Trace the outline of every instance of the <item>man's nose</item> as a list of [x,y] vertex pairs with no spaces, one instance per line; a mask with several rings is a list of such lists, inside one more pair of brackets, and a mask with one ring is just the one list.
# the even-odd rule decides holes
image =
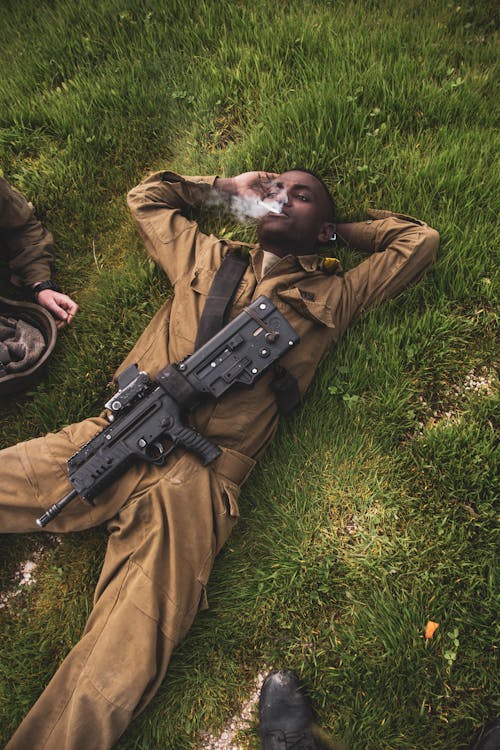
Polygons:
[[288,205],[289,201],[287,192],[285,188],[281,188],[277,194],[275,198],[275,200],[283,206]]

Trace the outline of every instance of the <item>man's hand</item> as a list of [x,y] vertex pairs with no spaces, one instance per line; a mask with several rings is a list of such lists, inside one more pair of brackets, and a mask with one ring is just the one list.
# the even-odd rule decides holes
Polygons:
[[49,289],[46,289],[39,292],[36,299],[37,303],[52,313],[56,318],[56,326],[59,330],[71,323],[79,308],[77,304],[66,294]]
[[278,176],[278,174],[264,171],[253,171],[246,172],[232,178],[217,178],[213,187],[218,191],[241,197],[256,197],[262,200],[266,195],[270,185],[274,179]]

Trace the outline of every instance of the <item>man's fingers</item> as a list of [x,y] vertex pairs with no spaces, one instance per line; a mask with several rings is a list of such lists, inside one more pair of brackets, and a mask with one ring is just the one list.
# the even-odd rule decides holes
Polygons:
[[278,177],[278,174],[269,172],[259,172],[259,184],[262,190],[267,190],[272,182]]
[[279,175],[278,173],[266,172],[262,172],[264,173],[260,173],[263,175],[262,180],[266,182],[271,182],[276,179]]
[[44,290],[38,294],[37,302],[51,312],[57,319],[56,324],[58,328],[70,323],[79,309],[77,304],[67,295],[51,290]]
[[242,195],[256,195],[260,198],[264,197],[266,192],[273,180],[275,180],[278,174],[261,170],[257,171],[243,173],[234,178],[233,179],[237,194]]
[[60,307],[62,307],[67,312],[69,316],[73,318],[79,309],[77,304],[69,297],[65,295],[63,299],[58,299],[57,301]]

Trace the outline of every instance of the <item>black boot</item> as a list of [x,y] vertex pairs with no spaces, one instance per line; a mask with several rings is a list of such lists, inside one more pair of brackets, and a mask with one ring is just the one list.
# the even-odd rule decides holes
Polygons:
[[320,746],[313,735],[313,709],[310,701],[304,692],[296,675],[291,670],[279,670],[268,675],[262,687],[259,705],[260,731],[262,750],[321,750]]
[[469,747],[469,750],[500,750],[500,719],[495,719],[482,727],[475,735]]

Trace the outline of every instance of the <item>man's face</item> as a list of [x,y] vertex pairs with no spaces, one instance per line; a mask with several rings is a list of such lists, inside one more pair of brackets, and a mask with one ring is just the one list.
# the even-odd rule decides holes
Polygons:
[[281,213],[269,212],[260,219],[257,230],[260,244],[265,249],[280,255],[289,254],[308,254],[314,252],[318,242],[326,242],[333,235],[334,227],[330,217],[330,206],[323,186],[313,175],[299,171],[290,171],[279,175],[270,185],[263,201],[273,205],[277,202],[282,204]]

